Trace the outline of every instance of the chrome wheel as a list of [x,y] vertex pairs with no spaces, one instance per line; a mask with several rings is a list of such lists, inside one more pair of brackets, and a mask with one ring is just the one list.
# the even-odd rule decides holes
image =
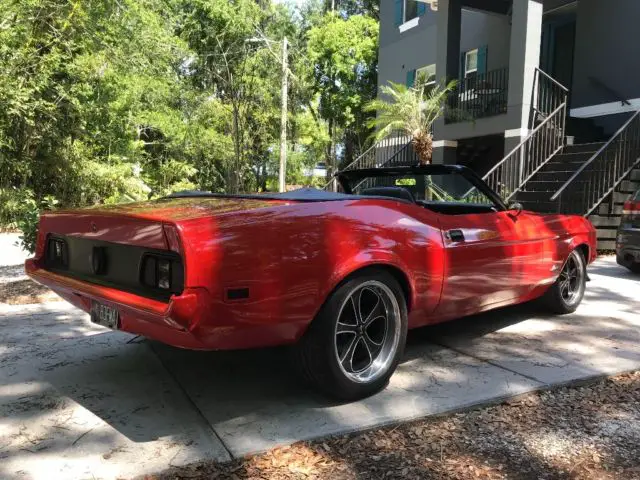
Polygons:
[[584,266],[580,254],[573,252],[569,257],[562,270],[559,277],[559,289],[562,300],[568,305],[573,305],[581,299],[585,283],[585,275]]
[[339,311],[335,331],[335,352],[340,368],[345,375],[354,382],[365,383],[374,381],[388,371],[398,348],[401,329],[401,316],[398,301],[392,290],[383,283],[376,280],[372,280],[359,285],[348,294]]

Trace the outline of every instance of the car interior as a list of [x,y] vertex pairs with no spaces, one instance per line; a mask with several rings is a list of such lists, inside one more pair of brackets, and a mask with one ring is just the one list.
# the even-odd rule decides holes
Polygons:
[[471,214],[490,213],[498,211],[495,205],[486,203],[469,203],[464,201],[456,202],[441,201],[421,200],[417,200],[412,191],[410,186],[378,186],[362,189],[359,193],[364,196],[378,196],[403,200],[419,205],[434,212],[447,215],[458,215]]

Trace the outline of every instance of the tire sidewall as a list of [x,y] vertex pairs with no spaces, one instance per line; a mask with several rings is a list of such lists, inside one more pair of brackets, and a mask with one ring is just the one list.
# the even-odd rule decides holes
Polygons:
[[[384,271],[372,269],[356,274],[338,286],[322,308],[312,326],[317,326],[320,339],[324,346],[322,355],[327,363],[331,381],[334,385],[333,396],[344,399],[350,399],[366,397],[382,389],[389,381],[403,355],[407,333],[407,309],[405,297],[401,287],[393,276]],[[361,285],[370,281],[377,281],[386,285],[394,295],[400,312],[399,321],[401,322],[397,347],[387,370],[373,381],[365,383],[357,382],[347,377],[340,367],[335,349],[335,331],[341,309],[350,294]]]
[[561,269],[562,272],[570,259],[575,258],[580,265],[582,272],[582,281],[580,287],[580,293],[574,302],[568,303],[562,296],[560,285],[560,278],[555,282],[550,293],[552,294],[550,300],[552,309],[558,313],[562,314],[575,312],[582,301],[586,290],[586,264],[583,254],[578,250],[573,250],[567,258]]

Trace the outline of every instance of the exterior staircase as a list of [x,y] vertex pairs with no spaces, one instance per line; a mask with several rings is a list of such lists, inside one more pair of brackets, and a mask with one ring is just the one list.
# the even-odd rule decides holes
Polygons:
[[[544,213],[551,213],[558,212],[563,210],[557,201],[552,201],[551,197],[583,166],[600,150],[605,146],[606,142],[571,145],[567,146],[544,165],[522,188],[516,195],[514,199],[523,205],[524,209]],[[637,166],[618,185],[613,192],[609,194],[588,218],[597,229],[599,250],[614,250],[617,230],[621,219],[624,202],[636,191],[640,188],[640,165]],[[578,191],[588,187],[588,182],[577,180],[571,184],[570,190]],[[606,170],[592,173],[598,175],[606,176]]]
[[587,143],[567,146],[560,152],[555,155],[536,172],[521,188],[512,199],[522,204],[525,210],[549,213],[557,211],[557,204],[550,199],[576,172],[588,160],[602,147],[605,143]]

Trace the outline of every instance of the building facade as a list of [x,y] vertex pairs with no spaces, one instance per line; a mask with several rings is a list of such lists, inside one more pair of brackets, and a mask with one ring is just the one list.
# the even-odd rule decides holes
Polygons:
[[[451,118],[441,119],[434,128],[435,149],[434,162],[466,164],[483,174],[523,141],[537,125],[565,100],[566,134],[570,142],[585,143],[606,140],[632,113],[640,109],[640,59],[635,55],[637,32],[636,22],[640,17],[640,0],[577,0],[440,0],[431,3],[414,0],[381,0],[379,79],[380,86],[392,81],[412,85],[421,74],[434,83],[457,78],[459,88],[450,101],[451,110],[459,113]],[[566,100],[554,81],[566,87]],[[545,82],[553,87],[543,90],[539,84]]]

